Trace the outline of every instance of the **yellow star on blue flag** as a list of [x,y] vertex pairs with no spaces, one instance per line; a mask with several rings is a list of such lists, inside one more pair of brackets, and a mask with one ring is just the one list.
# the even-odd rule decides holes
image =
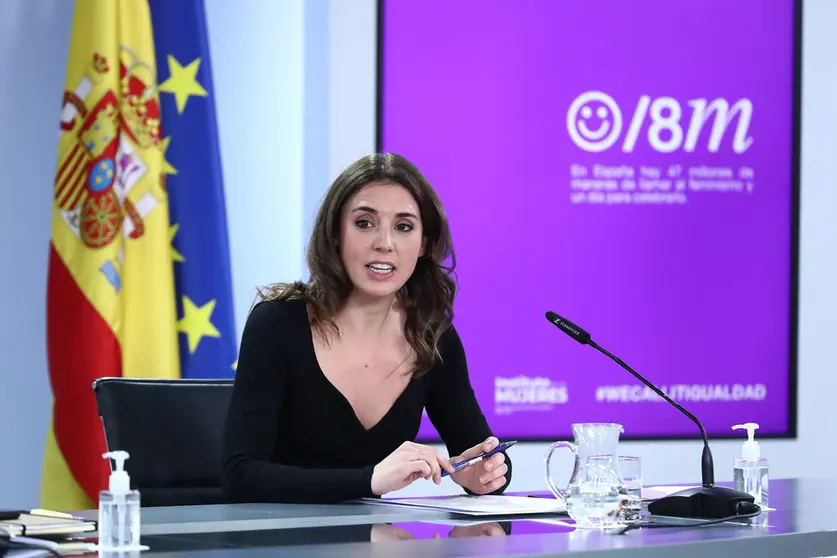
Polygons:
[[172,263],[174,267],[181,371],[183,378],[231,378],[236,372],[229,364],[237,360],[237,344],[233,316],[233,305],[227,224],[214,99],[214,95],[203,0],[149,0],[155,45],[162,127],[166,140],[159,146],[165,159],[164,178],[169,198],[172,228]]

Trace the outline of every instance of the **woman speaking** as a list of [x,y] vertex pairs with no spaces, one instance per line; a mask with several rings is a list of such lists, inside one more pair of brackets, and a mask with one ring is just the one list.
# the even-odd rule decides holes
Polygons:
[[[456,284],[450,275],[456,262],[446,216],[440,200],[423,175],[409,161],[395,154],[373,154],[357,160],[335,180],[320,206],[308,248],[309,281],[274,285],[263,290],[247,320],[241,342],[236,378],[225,425],[223,455],[223,489],[229,502],[329,503],[384,495],[424,478],[440,484],[443,470],[466,491],[473,494],[501,493],[511,479],[511,464],[503,452],[454,472],[451,463],[472,458],[498,445],[477,402],[469,378],[463,345],[452,323]],[[431,446],[415,443],[424,409],[453,458],[448,459]]]

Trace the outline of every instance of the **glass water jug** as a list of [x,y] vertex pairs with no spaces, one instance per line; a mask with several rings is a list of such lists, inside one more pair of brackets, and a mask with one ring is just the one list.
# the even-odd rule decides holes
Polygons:
[[[619,466],[617,447],[620,435],[624,430],[622,425],[614,423],[581,423],[572,425],[575,443],[559,441],[551,445],[545,456],[546,477],[552,493],[565,503],[568,514],[576,523],[577,527],[596,527],[601,528],[618,525],[621,509],[627,499]],[[574,455],[574,467],[567,487],[563,489],[558,487],[552,477],[550,470],[550,463],[553,453],[560,448],[569,449]]]

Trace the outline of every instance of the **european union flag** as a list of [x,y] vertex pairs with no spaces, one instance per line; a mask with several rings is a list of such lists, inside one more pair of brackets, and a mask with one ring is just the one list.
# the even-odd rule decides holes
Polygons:
[[235,335],[228,238],[211,69],[203,0],[149,0],[155,45],[165,158],[164,173],[170,202],[172,246],[177,298],[181,378],[222,378],[234,376],[237,347]]

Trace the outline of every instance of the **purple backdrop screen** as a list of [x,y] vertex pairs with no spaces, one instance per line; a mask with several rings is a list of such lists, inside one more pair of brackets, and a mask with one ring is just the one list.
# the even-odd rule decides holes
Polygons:
[[[554,0],[516,2],[382,0],[380,149],[400,153],[415,163],[435,186],[447,210],[456,250],[459,287],[454,322],[462,338],[476,395],[495,434],[504,439],[548,439],[571,436],[572,422],[615,421],[625,425],[625,438],[698,437],[696,426],[601,353],[573,341],[543,317],[550,309],[588,330],[596,342],[617,355],[701,419],[711,436],[746,436],[730,427],[749,420],[761,424],[757,435],[794,435],[792,362],[794,245],[794,121],[795,9],[792,0],[709,0],[680,4],[665,0],[559,2]],[[421,438],[439,439],[431,423],[424,417]]]

